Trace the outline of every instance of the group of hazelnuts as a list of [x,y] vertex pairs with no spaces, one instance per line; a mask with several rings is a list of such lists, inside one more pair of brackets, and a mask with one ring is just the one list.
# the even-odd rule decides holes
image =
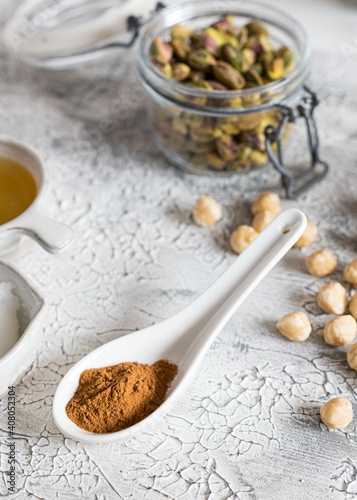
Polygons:
[[[322,285],[317,296],[317,304],[325,313],[337,315],[324,326],[324,339],[329,344],[337,347],[349,345],[355,338],[357,331],[357,292],[352,296],[349,306],[349,314],[345,314],[348,304],[348,298],[345,288],[338,282]],[[252,226],[242,225],[236,228],[231,235],[230,240],[231,248],[238,254],[242,253],[263,229],[279,214],[281,209],[279,196],[271,192],[262,192],[252,204]],[[343,397],[338,397],[329,401],[321,407],[320,413],[322,420],[329,429],[334,428],[342,429],[350,423],[353,417],[352,403]],[[292,341],[304,341],[310,336],[312,329],[311,323],[305,313],[300,311],[296,311],[283,316],[276,325],[280,333]],[[193,211],[193,221],[200,226],[210,226],[222,218],[222,209],[218,202],[209,196],[203,195],[198,198]],[[326,249],[320,249],[311,254],[306,260],[306,266],[310,274],[317,277],[329,276],[337,267],[337,262],[332,252]],[[294,246],[299,248],[308,246],[316,240],[318,232],[316,225],[308,220],[306,229]],[[345,267],[343,276],[345,281],[351,284],[353,288],[357,288],[357,259],[355,259]],[[349,349],[347,353],[347,362],[352,369],[357,370],[357,341]]]
[[[270,192],[262,192],[254,202],[251,209],[253,217],[252,225],[239,225],[231,235],[230,240],[231,247],[234,252],[238,254],[242,253],[248,246],[269,223],[280,213],[281,209],[280,199],[277,194]],[[200,226],[211,226],[220,220],[222,216],[222,209],[218,202],[209,196],[201,195],[198,199],[193,210],[193,219],[196,224]],[[294,246],[299,248],[311,244],[316,238],[318,233],[317,228],[312,222],[308,220],[307,226],[303,234]]]

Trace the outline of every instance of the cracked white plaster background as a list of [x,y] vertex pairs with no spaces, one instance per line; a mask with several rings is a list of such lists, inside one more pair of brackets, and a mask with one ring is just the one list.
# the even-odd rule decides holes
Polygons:
[[[58,73],[31,69],[8,57],[2,47],[0,55],[0,132],[19,137],[37,147],[49,165],[51,176],[47,215],[74,226],[77,239],[67,252],[53,257],[36,246],[15,265],[36,284],[49,305],[33,367],[16,388],[17,403],[16,412],[17,493],[9,496],[13,499],[174,500],[298,500],[357,500],[357,434],[355,422],[343,431],[328,432],[319,420],[319,407],[330,398],[341,395],[356,403],[356,373],[346,366],[346,348],[332,348],[323,342],[323,326],[331,317],[318,310],[315,296],[322,283],[342,279],[343,266],[356,256],[357,219],[356,170],[357,145],[356,122],[356,65],[344,61],[341,55],[314,55],[309,83],[319,93],[322,103],[317,111],[323,154],[332,169],[327,179],[296,202],[283,200],[283,207],[298,206],[319,226],[319,238],[311,247],[301,250],[293,249],[254,292],[215,341],[185,395],[161,423],[156,432],[140,435],[125,444],[87,445],[64,438],[55,427],[51,415],[52,398],[62,376],[80,358],[105,342],[169,317],[205,289],[236,258],[229,248],[229,234],[239,224],[250,223],[250,204],[261,190],[274,190],[283,195],[277,174],[270,167],[248,175],[216,179],[187,175],[168,165],[155,148],[145,116],[146,107],[144,95],[138,84],[131,54],[118,54],[91,67]],[[275,325],[280,316],[295,310],[305,310],[313,323],[313,333],[306,343],[291,343],[277,332]],[[205,192],[222,203],[224,219],[212,228],[202,229],[192,224],[190,214],[196,198]],[[326,246],[337,255],[338,269],[327,280],[308,275],[303,261],[312,251]],[[6,447],[0,446],[0,496],[5,496]],[[0,437],[6,436],[6,397],[0,403]],[[14,2],[3,0],[0,13],[2,24],[14,8]],[[306,146],[292,137],[291,156],[299,155]]]

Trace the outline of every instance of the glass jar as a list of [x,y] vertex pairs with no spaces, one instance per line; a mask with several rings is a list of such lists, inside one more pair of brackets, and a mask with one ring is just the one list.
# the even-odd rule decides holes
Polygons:
[[[30,65],[49,69],[63,69],[94,60],[120,48],[130,48],[139,35],[139,41],[136,60],[139,78],[148,95],[148,107],[158,147],[170,161],[190,172],[220,175],[248,171],[271,162],[280,173],[288,197],[293,198],[326,175],[328,168],[327,164],[320,160],[318,136],[313,111],[318,102],[317,96],[304,85],[308,71],[310,51],[305,31],[299,23],[287,14],[267,5],[239,0],[199,0],[165,7],[159,2],[154,9],[155,0],[81,0],[80,6],[76,0],[25,0],[4,28],[5,46]],[[260,86],[241,90],[211,90],[185,85],[167,77],[151,63],[150,48],[155,37],[169,38],[171,28],[178,24],[186,24],[195,30],[205,28],[229,13],[234,18],[237,28],[254,19],[268,28],[273,47],[287,46],[293,53],[292,61],[282,78]],[[295,177],[284,165],[282,144],[296,119],[303,119],[307,129],[308,145],[311,161],[306,170]]]
[[[148,106],[156,143],[163,154],[174,164],[190,172],[215,174],[244,172],[267,164],[271,155],[278,153],[277,160],[281,159],[280,142],[288,134],[288,121],[293,122],[293,107],[299,103],[302,95],[304,82],[308,73],[310,50],[307,36],[302,26],[295,20],[279,10],[262,4],[242,1],[228,0],[223,3],[218,0],[200,0],[196,2],[184,3],[165,8],[154,16],[141,31],[138,52],[138,73],[140,81],[148,96]],[[186,85],[169,78],[153,65],[150,59],[150,48],[154,37],[169,38],[171,28],[178,24],[185,24],[196,30],[205,28],[227,14],[235,16],[235,26],[241,26],[253,19],[267,27],[273,47],[285,45],[293,51],[293,64],[291,69],[283,78],[261,86],[242,90],[209,90]],[[278,137],[273,137],[268,152],[266,145],[266,131],[277,131]],[[290,119],[284,118],[284,110],[291,110]]]

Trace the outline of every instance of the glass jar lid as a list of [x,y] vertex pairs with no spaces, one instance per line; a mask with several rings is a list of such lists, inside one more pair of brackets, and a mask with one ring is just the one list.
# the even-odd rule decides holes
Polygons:
[[128,34],[128,20],[136,16],[148,16],[155,4],[155,0],[28,0],[18,8],[13,17],[6,26],[4,32],[4,42],[8,48],[26,62],[34,66],[56,69],[64,68],[102,56],[110,49],[121,44],[116,42],[122,41]]

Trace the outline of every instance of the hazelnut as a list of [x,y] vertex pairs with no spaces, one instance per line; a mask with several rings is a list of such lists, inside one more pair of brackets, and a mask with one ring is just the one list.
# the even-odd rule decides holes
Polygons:
[[345,266],[343,276],[346,281],[350,283],[356,288],[357,288],[357,259],[353,259],[349,264]]
[[253,219],[252,225],[255,230],[259,233],[276,217],[276,213],[266,210],[256,214]]
[[323,285],[320,289],[317,296],[317,302],[320,308],[327,313],[336,314],[342,314],[345,312],[348,302],[347,295],[345,290],[343,286],[338,282],[334,282],[334,283]]
[[356,335],[357,329],[357,324],[355,319],[350,315],[343,315],[334,318],[328,322],[325,326],[324,331],[324,337],[327,344],[338,347],[347,345],[353,341]]
[[306,265],[308,270],[311,275],[321,277],[330,274],[335,270],[337,266],[337,262],[335,258],[332,253],[328,250],[324,249],[320,249],[315,252],[309,256],[306,260]]
[[231,246],[234,251],[239,254],[243,252],[247,247],[258,235],[258,234],[253,227],[245,225],[240,226],[231,234],[230,241]]
[[221,207],[218,202],[209,196],[201,195],[198,199],[193,210],[193,218],[195,223],[200,226],[208,226],[212,225],[222,218],[222,211]]
[[353,296],[350,302],[349,306],[349,310],[352,315],[356,320],[357,318],[357,291]]
[[348,350],[347,355],[347,361],[349,365],[352,369],[357,370],[357,343],[353,343]]
[[342,429],[348,425],[351,421],[353,417],[353,411],[351,402],[345,398],[341,397],[337,397],[329,401],[322,406],[320,410],[321,419],[327,427],[332,428]]
[[252,210],[253,216],[260,212],[267,211],[273,212],[277,216],[281,210],[280,203],[280,199],[278,195],[272,192],[262,192],[257,198],[254,202],[252,206]]
[[295,341],[303,341],[307,339],[311,333],[312,329],[310,322],[305,313],[299,311],[290,313],[282,317],[278,322],[276,326],[281,333],[290,340]]
[[307,220],[307,226],[303,234],[298,240],[295,244],[294,246],[298,248],[304,247],[309,245],[315,241],[317,237],[318,231],[316,225],[314,224],[309,220]]

